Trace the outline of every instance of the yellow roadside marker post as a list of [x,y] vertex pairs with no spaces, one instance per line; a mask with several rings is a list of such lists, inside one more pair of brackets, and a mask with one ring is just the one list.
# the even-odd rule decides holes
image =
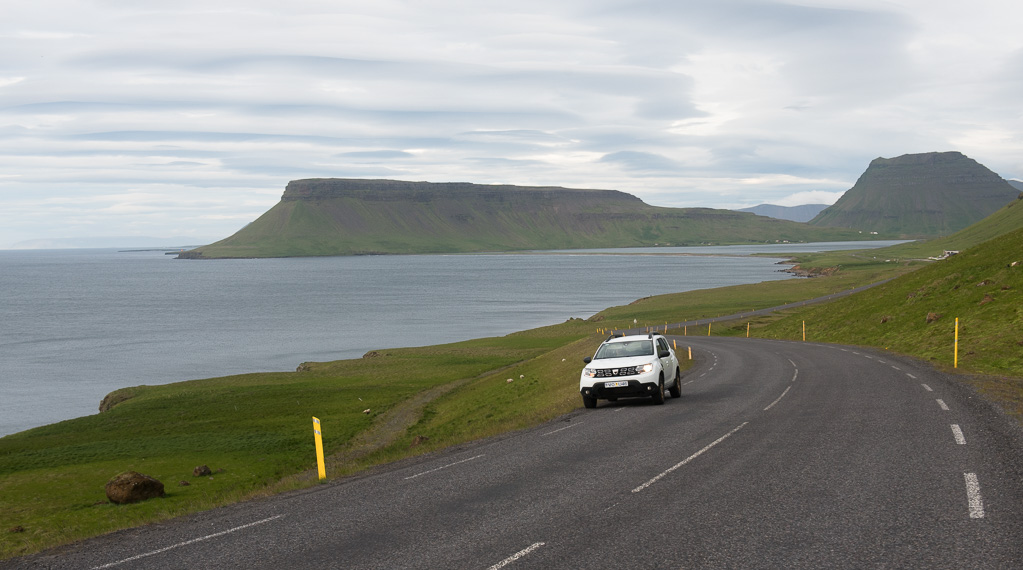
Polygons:
[[325,479],[325,469],[320,421],[317,417],[313,417],[313,424],[315,445],[316,451],[319,480]]
[[712,323],[708,323],[708,331],[707,335],[708,337],[711,336],[711,327]]
[[747,332],[746,337],[749,338],[750,332],[750,324],[748,321],[747,326]]
[[802,339],[805,343],[806,339],[806,330],[805,321],[802,321]]
[[692,346],[688,347],[688,352],[689,360],[692,360],[692,352],[691,347]]
[[954,355],[954,368],[957,368],[958,354],[958,331],[959,329],[958,316],[955,320]]

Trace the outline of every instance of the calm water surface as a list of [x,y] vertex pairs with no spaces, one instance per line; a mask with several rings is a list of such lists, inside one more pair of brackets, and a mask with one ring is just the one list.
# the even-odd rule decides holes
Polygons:
[[[302,362],[356,358],[373,349],[436,344],[508,333],[592,315],[604,309],[654,294],[790,278],[772,258],[625,255],[621,253],[671,252],[679,247],[588,253],[340,257],[249,260],[181,261],[159,252],[120,252],[109,250],[0,251],[0,435],[97,412],[99,401],[110,391],[127,386],[164,383],[247,372],[292,370]],[[771,246],[732,248],[683,248],[701,253],[778,252]],[[859,243],[814,245],[818,249],[863,248]]]

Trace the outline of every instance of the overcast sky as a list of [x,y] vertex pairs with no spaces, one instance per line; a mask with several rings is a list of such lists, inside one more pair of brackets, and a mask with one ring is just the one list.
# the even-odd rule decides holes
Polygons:
[[622,189],[656,206],[735,208],[763,204],[831,203],[854,183],[873,157],[958,149],[1007,179],[1023,177],[1023,3],[1009,0],[792,1],[435,0],[409,1],[4,0],[0,18],[0,248],[35,238],[121,235],[227,237],[276,203],[289,179],[343,177]]

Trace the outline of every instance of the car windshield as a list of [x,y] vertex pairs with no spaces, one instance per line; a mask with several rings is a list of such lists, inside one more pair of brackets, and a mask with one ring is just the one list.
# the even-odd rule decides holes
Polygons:
[[653,346],[653,342],[649,340],[638,340],[636,341],[629,341],[609,343],[601,345],[595,354],[594,359],[620,358],[625,357],[645,356],[654,354]]

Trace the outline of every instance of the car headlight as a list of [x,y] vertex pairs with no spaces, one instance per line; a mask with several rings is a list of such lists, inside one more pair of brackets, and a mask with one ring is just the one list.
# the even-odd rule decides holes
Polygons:
[[585,376],[592,378],[596,376],[596,373],[594,369],[586,368],[585,367],[582,373]]
[[654,370],[654,366],[652,363],[649,363],[637,366],[637,373],[640,374],[648,373]]

